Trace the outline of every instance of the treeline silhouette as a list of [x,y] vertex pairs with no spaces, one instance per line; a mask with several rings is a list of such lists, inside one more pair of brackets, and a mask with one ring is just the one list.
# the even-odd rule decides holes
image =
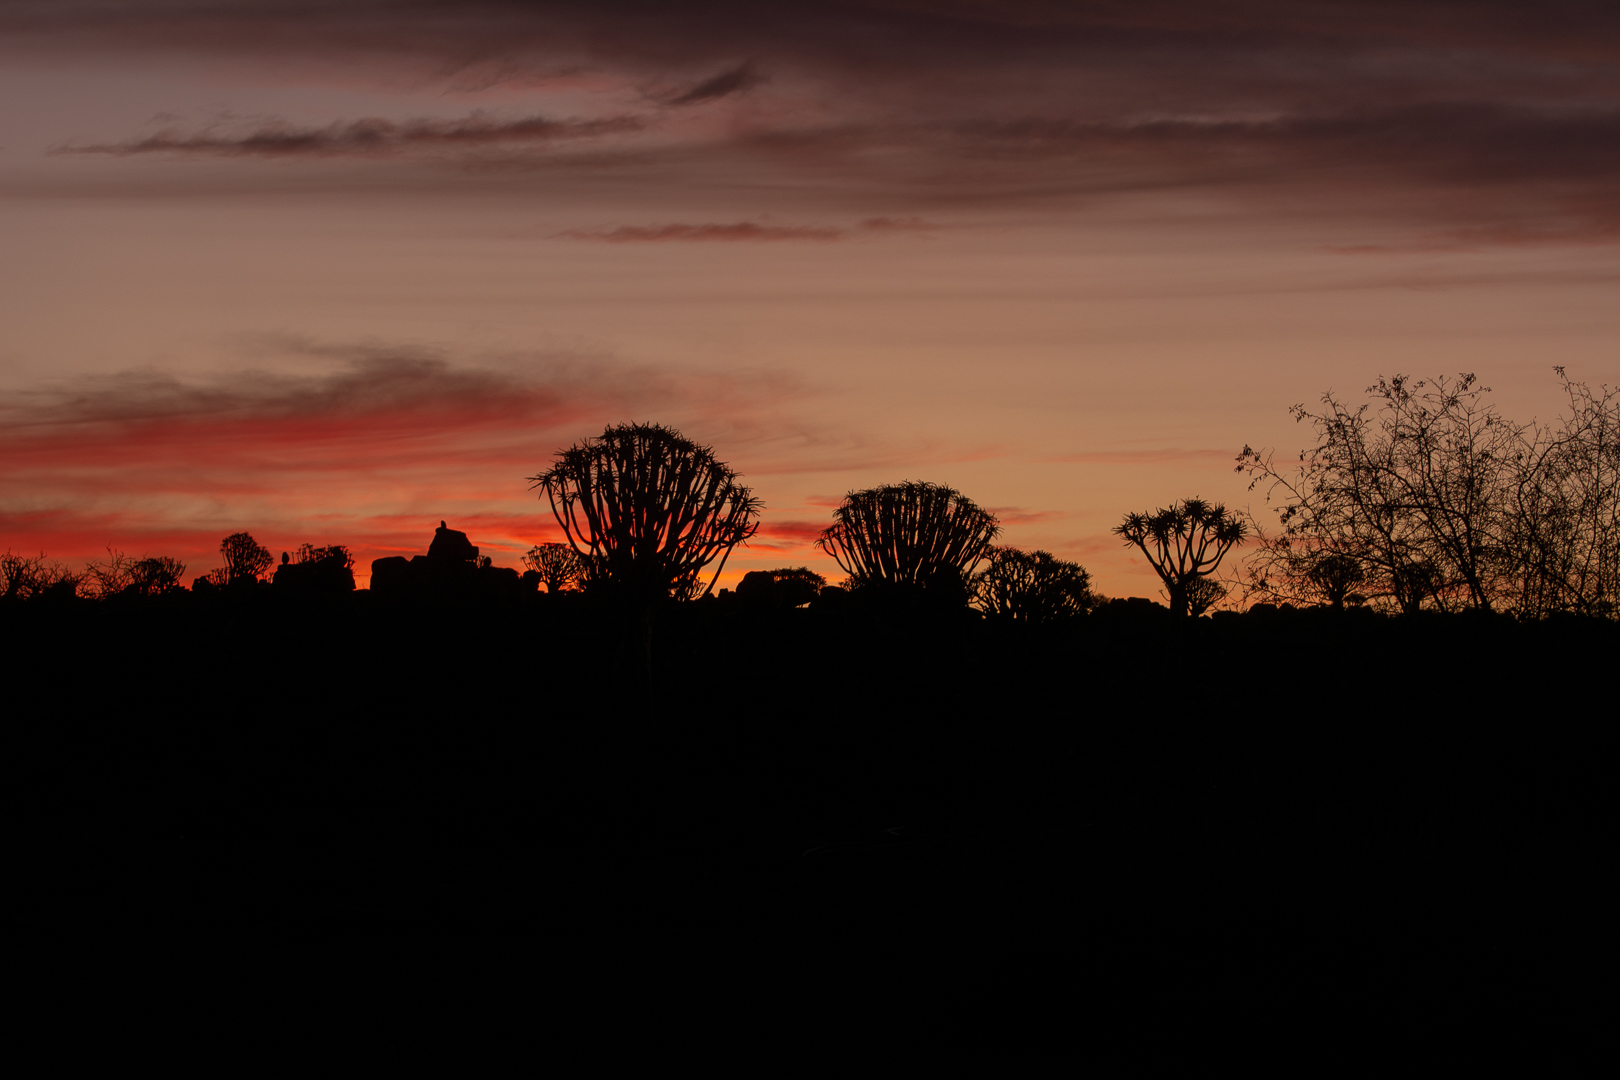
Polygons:
[[[1487,405],[1473,375],[1423,382],[1397,376],[1368,388],[1373,400],[1354,409],[1328,394],[1320,415],[1296,405],[1293,415],[1315,431],[1316,443],[1292,470],[1276,465],[1272,454],[1244,447],[1236,467],[1276,500],[1277,526],[1195,497],[1149,512],[1129,512],[1114,531],[1155,569],[1171,614],[1184,616],[1257,603],[1399,612],[1485,610],[1531,619],[1566,613],[1614,618],[1620,611],[1620,391],[1574,383],[1559,369],[1570,412],[1555,425],[1515,425]],[[629,424],[560,452],[551,468],[530,480],[549,504],[567,542],[539,544],[524,556],[525,572],[495,567],[462,534],[441,524],[425,556],[380,558],[371,565],[374,590],[421,595],[556,593],[577,589],[638,609],[642,623],[662,601],[708,599],[733,550],[757,532],[762,503],[713,452],[660,425]],[[1017,620],[1071,618],[1105,608],[1082,567],[1046,554],[991,546],[1001,529],[994,516],[944,485],[909,481],[848,494],[815,543],[848,574],[825,601],[916,602],[971,608],[988,617]],[[0,559],[0,600],[152,597],[180,589],[184,565],[166,556],[133,560],[112,550],[78,574],[56,563],[7,551]],[[353,588],[352,557],[346,547],[303,545],[269,577],[273,555],[243,531],[221,541],[222,566],[193,581],[193,592],[243,588],[266,580],[287,591],[343,592]],[[1255,541],[1229,580],[1216,578],[1227,556],[1247,540]]]
[[[627,973],[741,966],[768,980],[790,970],[830,980],[1000,974],[1033,986],[1061,977],[1124,989],[1176,978],[1286,985],[1377,976],[1393,1009],[1462,982],[1486,992],[1558,980],[1589,962],[1605,838],[1607,683],[1620,635],[1611,608],[1465,603],[1466,581],[1403,606],[1363,567],[1360,602],[1321,593],[1303,569],[1284,592],[1273,574],[1249,608],[1195,619],[1202,589],[1256,523],[1196,499],[1125,519],[1120,537],[1152,560],[1174,605],[1098,596],[1082,566],[1001,546],[995,517],[945,486],[912,481],[850,493],[818,542],[848,576],[835,586],[803,566],[752,572],[722,593],[715,565],[753,533],[759,503],[710,450],[656,425],[627,425],[570,448],[533,481],[562,523],[568,543],[536,546],[519,571],[498,568],[444,521],[421,556],[376,560],[370,590],[356,590],[347,550],[307,545],[277,560],[245,533],[226,538],[219,568],[183,587],[176,562],[110,556],[81,578],[43,560],[8,556],[0,636],[20,705],[12,725],[29,778],[25,822],[44,869],[26,880],[69,974],[126,966],[148,982],[198,980],[243,967],[283,974],[340,968],[339,981],[434,968],[555,972],[580,987],[614,984]],[[1317,560],[1374,556],[1345,542]]]

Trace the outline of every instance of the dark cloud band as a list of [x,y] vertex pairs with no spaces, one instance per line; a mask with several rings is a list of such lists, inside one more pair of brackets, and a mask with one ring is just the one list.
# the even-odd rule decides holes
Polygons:
[[359,155],[387,155],[415,149],[469,149],[495,145],[538,144],[641,131],[647,124],[636,116],[622,116],[593,120],[557,120],[536,116],[501,122],[475,113],[461,120],[443,121],[423,119],[401,122],[372,118],[336,123],[318,128],[301,128],[282,122],[264,124],[241,133],[223,134],[210,131],[188,134],[173,130],[112,144],[70,145],[53,150],[52,154],[103,154],[121,156],[156,153],[275,157]]

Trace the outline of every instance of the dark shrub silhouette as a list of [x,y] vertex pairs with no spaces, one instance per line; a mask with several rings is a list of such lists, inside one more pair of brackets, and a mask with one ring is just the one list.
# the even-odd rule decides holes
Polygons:
[[816,539],[816,545],[833,557],[849,576],[849,585],[858,590],[878,588],[928,589],[966,601],[966,579],[1000,530],[996,518],[953,489],[932,483],[910,481],[849,493],[834,513],[835,522]]
[[1192,613],[1189,589],[1193,582],[1214,573],[1229,550],[1243,539],[1247,531],[1245,524],[1219,504],[1211,504],[1199,499],[1187,499],[1166,509],[1160,509],[1151,514],[1130,514],[1113,532],[1141,550],[1166,586],[1172,614],[1184,616]]
[[44,554],[33,557],[19,555],[8,549],[0,558],[0,599],[9,601],[55,599],[69,599],[77,595],[84,579],[72,573],[58,563],[48,562]]
[[1348,597],[1366,578],[1365,571],[1357,560],[1344,554],[1329,552],[1319,552],[1312,558],[1307,559],[1302,567],[1302,579],[1323,603],[1336,610],[1342,610]]
[[136,560],[110,548],[106,562],[91,561],[88,565],[83,580],[84,589],[96,599],[109,599],[116,596],[131,597],[150,597],[181,589],[185,564],[170,557],[148,557]]
[[306,543],[297,550],[295,558],[290,561],[287,553],[282,553],[282,565],[277,569],[272,582],[276,588],[285,591],[308,593],[341,593],[354,591],[353,558],[346,546],[340,545],[317,547]]
[[797,607],[814,601],[826,585],[824,578],[805,567],[748,572],[735,588],[739,599],[757,606],[784,608]]
[[985,569],[974,576],[971,583],[974,602],[985,614],[1021,623],[1046,623],[1073,617],[1088,612],[1096,605],[1097,599],[1091,591],[1089,573],[1078,564],[1057,559],[1046,551],[1025,552],[1011,547],[992,547],[986,550],[990,560]]
[[533,546],[523,558],[523,562],[545,587],[548,594],[554,594],[578,587],[585,573],[585,564],[576,551],[568,544],[549,542]]
[[[557,453],[553,467],[529,480],[543,492],[567,538],[584,563],[586,587],[609,592],[639,605],[670,597],[689,600],[711,589],[732,549],[755,535],[762,503],[713,452],[660,425],[630,424],[607,428],[602,435]],[[699,574],[718,557],[719,561],[705,588]]]

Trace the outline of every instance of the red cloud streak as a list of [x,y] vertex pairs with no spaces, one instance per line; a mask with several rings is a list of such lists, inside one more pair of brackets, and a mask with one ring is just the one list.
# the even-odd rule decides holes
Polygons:
[[130,374],[83,385],[0,400],[0,545],[75,561],[100,555],[108,545],[130,553],[175,555],[204,573],[222,536],[244,528],[277,551],[305,542],[349,544],[363,577],[373,557],[423,551],[439,518],[451,519],[499,562],[511,566],[529,545],[559,537],[548,507],[527,490],[524,478],[542,470],[556,450],[642,409],[692,416],[759,409],[784,388],[729,380],[722,394],[708,380],[630,371],[608,365],[532,378],[452,367],[440,359],[418,356],[363,356],[335,374],[307,379],[250,373],[226,383],[192,384],[152,374]]

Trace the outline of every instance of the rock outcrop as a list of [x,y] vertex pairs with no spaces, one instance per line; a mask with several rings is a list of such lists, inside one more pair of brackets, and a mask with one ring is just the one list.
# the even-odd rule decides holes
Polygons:
[[523,582],[515,569],[494,567],[479,557],[479,548],[471,544],[464,532],[451,529],[441,520],[426,554],[407,558],[398,556],[373,560],[371,590],[376,594],[449,597],[518,595]]

